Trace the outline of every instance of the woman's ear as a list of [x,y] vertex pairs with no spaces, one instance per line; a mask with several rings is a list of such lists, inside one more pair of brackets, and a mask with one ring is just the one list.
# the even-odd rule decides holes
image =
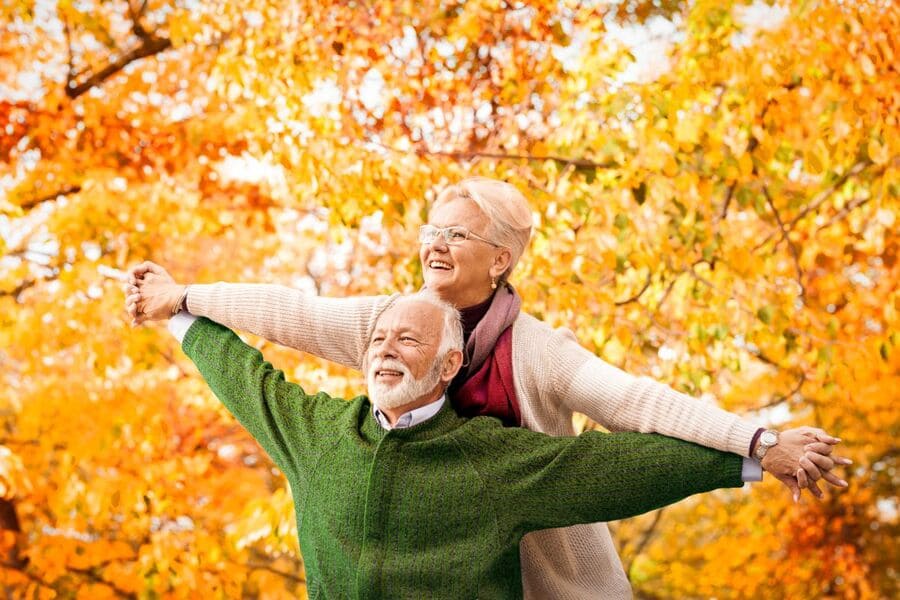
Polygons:
[[498,278],[509,270],[511,263],[511,251],[507,248],[499,248],[497,253],[491,265],[489,272],[492,278]]
[[460,369],[462,362],[462,352],[459,350],[451,350],[444,356],[441,372],[441,381],[447,384],[453,379]]

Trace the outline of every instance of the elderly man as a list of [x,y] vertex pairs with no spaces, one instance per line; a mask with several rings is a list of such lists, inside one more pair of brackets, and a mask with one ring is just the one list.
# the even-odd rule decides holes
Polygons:
[[364,360],[369,394],[345,402],[321,392],[313,396],[291,383],[231,331],[208,320],[179,313],[168,324],[217,396],[265,449],[290,482],[295,502],[297,525],[311,598],[509,598],[522,596],[519,543],[525,533],[536,530],[630,517],[668,504],[695,493],[741,485],[742,457],[651,434],[588,432],[576,437],[553,437],[519,428],[505,428],[494,417],[460,418],[444,400],[444,390],[462,364],[462,332],[457,311],[426,291],[398,299],[378,317]]

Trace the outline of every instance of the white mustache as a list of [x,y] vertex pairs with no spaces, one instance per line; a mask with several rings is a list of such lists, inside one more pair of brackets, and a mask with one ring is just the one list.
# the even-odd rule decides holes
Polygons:
[[371,364],[370,373],[372,376],[379,371],[385,370],[396,371],[401,373],[405,376],[411,375],[406,366],[398,361],[390,359]]

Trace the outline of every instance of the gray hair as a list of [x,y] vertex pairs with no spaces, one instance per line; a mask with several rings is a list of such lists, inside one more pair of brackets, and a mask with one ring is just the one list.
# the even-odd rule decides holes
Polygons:
[[490,229],[486,234],[490,240],[510,250],[511,256],[510,266],[501,276],[501,280],[506,280],[518,262],[530,240],[532,228],[532,216],[526,199],[516,187],[506,182],[485,177],[470,177],[446,188],[440,192],[434,202],[432,208],[449,201],[459,198],[471,199],[489,219]]
[[441,310],[443,317],[443,324],[441,340],[437,356],[442,359],[451,350],[463,350],[464,343],[463,330],[459,311],[450,304],[443,300],[433,291],[426,289],[416,292],[399,296],[392,305],[396,307],[399,303],[416,301],[427,303]]

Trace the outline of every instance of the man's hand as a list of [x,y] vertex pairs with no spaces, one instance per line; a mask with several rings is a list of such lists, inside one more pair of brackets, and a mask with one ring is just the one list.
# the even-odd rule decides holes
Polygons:
[[148,261],[132,267],[129,271],[129,279],[128,294],[126,298],[126,308],[133,320],[133,325],[138,325],[147,321],[164,320],[172,316],[184,296],[185,286],[177,284],[173,278],[160,266]]
[[799,500],[802,488],[807,488],[818,498],[822,498],[824,494],[816,483],[820,478],[837,487],[847,487],[847,482],[834,475],[830,470],[836,465],[850,465],[851,461],[845,458],[832,456],[834,446],[841,441],[829,435],[824,430],[807,427],[801,427],[784,431],[779,434],[778,444],[768,450],[761,462],[763,469],[770,473],[782,482],[791,492],[795,503]]

